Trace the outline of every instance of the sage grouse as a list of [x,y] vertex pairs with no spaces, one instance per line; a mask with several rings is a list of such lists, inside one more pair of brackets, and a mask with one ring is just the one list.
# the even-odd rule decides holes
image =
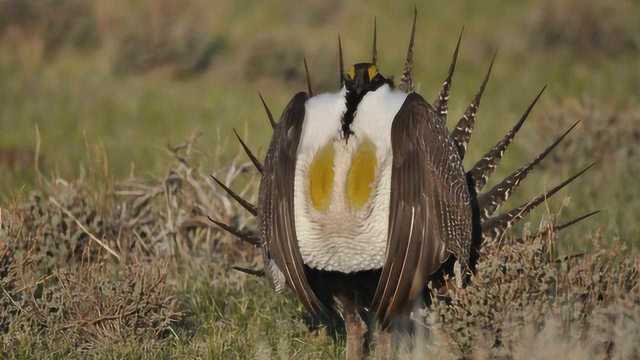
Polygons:
[[447,103],[460,43],[459,37],[448,73],[439,95],[432,105],[413,90],[412,65],[416,12],[413,23],[404,69],[398,87],[377,68],[376,34],[374,21],[372,62],[355,64],[344,72],[341,43],[339,39],[339,91],[313,95],[306,66],[308,91],[295,94],[277,123],[260,95],[273,129],[273,134],[264,163],[258,160],[239,137],[241,144],[262,176],[257,207],[243,199],[215,178],[216,182],[258,219],[258,233],[251,234],[213,220],[221,227],[263,249],[264,271],[244,270],[267,275],[277,290],[291,289],[309,313],[318,318],[343,318],[346,326],[347,358],[361,358],[365,351],[366,313],[372,314],[381,329],[377,342],[378,352],[389,353],[391,348],[390,329],[395,321],[407,316],[417,301],[424,297],[426,284],[439,274],[450,273],[461,286],[474,271],[481,243],[496,238],[547,198],[585,172],[587,168],[543,194],[510,211],[494,216],[496,210],[528,174],[576,125],[572,126],[536,158],[485,193],[479,193],[543,91],[538,94],[512,129],[481,159],[467,172],[462,163],[474,125],[481,98],[491,72],[493,59],[478,92],[452,131],[447,131]]

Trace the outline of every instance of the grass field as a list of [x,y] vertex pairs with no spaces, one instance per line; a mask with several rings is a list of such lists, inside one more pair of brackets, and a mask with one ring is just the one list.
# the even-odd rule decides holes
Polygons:
[[[307,323],[300,305],[289,296],[275,295],[265,282],[230,270],[231,264],[258,265],[258,251],[219,232],[206,221],[207,214],[251,228],[256,224],[206,179],[214,172],[255,200],[258,178],[249,170],[231,131],[234,127],[263,156],[271,133],[257,94],[260,90],[276,114],[295,92],[305,89],[303,57],[307,56],[316,92],[337,88],[337,36],[341,34],[347,63],[369,60],[373,17],[377,17],[380,72],[399,77],[408,39],[413,2],[355,1],[262,2],[254,1],[157,0],[121,1],[93,0],[0,0],[0,286],[0,334],[3,358],[319,358],[341,358],[343,340]],[[506,250],[491,249],[474,286],[456,295],[453,306],[438,305],[424,323],[428,335],[402,338],[416,345],[405,356],[429,354],[455,358],[527,358],[540,347],[539,359],[563,353],[575,357],[640,358],[640,303],[638,247],[640,240],[640,47],[639,2],[628,0],[607,4],[593,0],[478,2],[469,0],[446,4],[419,2],[415,70],[420,94],[433,100],[444,78],[458,34],[464,25],[463,43],[452,89],[449,126],[461,115],[478,87],[494,51],[499,51],[493,74],[482,102],[466,165],[470,166],[512,126],[542,86],[549,87],[494,175],[494,182],[530,160],[576,119],[583,122],[520,188],[508,204],[516,205],[556,184],[594,160],[598,165],[531,216],[528,224],[513,230],[513,238],[596,209],[601,214],[564,232],[537,237],[525,246],[512,243]],[[500,258],[515,265],[496,276]],[[571,262],[555,261],[574,253]]]

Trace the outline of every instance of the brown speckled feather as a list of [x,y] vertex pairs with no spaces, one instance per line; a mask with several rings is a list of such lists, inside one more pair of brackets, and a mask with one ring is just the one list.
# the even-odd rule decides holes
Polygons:
[[461,161],[453,144],[449,139],[445,124],[435,111],[420,95],[413,93],[408,96],[393,122],[391,133],[393,157],[387,255],[371,308],[377,313],[383,327],[387,327],[394,316],[411,306],[425,286],[427,277],[438,269],[452,252],[466,265],[471,234],[471,219],[470,200]]
[[508,200],[510,196],[517,188],[521,181],[525,179],[532,169],[542,161],[577,125],[580,121],[577,121],[532,161],[526,165],[516,170],[489,191],[481,195],[478,199],[478,206],[480,210],[480,220],[483,221],[490,217],[499,207],[503,203]]
[[482,236],[485,241],[491,241],[496,239],[502,235],[505,231],[509,229],[515,224],[526,216],[532,210],[579,177],[592,167],[595,164],[591,164],[576,174],[554,187],[550,190],[542,194],[537,196],[526,203],[505,213],[486,219],[482,224]]
[[514,138],[524,123],[533,108],[547,87],[544,86],[519,120],[507,134],[481,159],[468,171],[468,173],[475,187],[476,194],[480,192],[486,184],[489,177],[493,172],[502,158],[503,154]]

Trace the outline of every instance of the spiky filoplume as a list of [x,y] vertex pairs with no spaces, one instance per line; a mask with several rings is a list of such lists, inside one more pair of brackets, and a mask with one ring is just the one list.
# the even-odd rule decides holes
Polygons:
[[248,157],[249,157],[256,169],[262,174],[263,172],[263,167],[261,163],[255,156],[242,139],[239,135],[235,128],[233,131],[236,137],[240,143]]
[[248,201],[243,198],[228,187],[213,175],[210,175],[211,179],[215,181],[218,185],[224,189],[227,194],[228,194],[235,200],[244,208],[252,214],[252,215],[257,216],[258,212],[256,206],[252,204]]
[[498,184],[494,186],[491,190],[481,195],[478,199],[478,206],[480,210],[481,222],[490,217],[498,208],[502,203],[506,201],[518,186],[522,180],[524,180],[531,170],[543,160],[581,121],[577,121],[532,161],[528,164],[518,169],[508,176]]
[[591,164],[576,174],[554,187],[550,190],[536,197],[524,204],[498,216],[486,219],[482,224],[482,230],[483,238],[488,239],[495,239],[502,235],[504,231],[509,229],[516,223],[526,216],[529,212],[552,196],[564,187],[579,177],[592,167],[595,164]]
[[260,99],[265,111],[270,124],[272,129],[275,128],[276,124],[271,111],[265,101],[262,95],[263,94],[258,93]]
[[344,85],[344,66],[343,53],[341,39],[339,35],[338,37],[338,48],[339,68],[339,88],[342,88]]
[[413,20],[412,25],[410,38],[405,61],[404,67],[401,78],[399,87],[402,91],[407,92],[414,92],[414,86],[412,77],[413,65],[414,44],[415,38],[415,33],[417,17],[417,8],[414,8]]
[[533,108],[547,87],[545,85],[537,95],[516,124],[513,127],[505,136],[468,171],[468,173],[475,187],[475,192],[480,194],[480,192],[486,184],[489,177],[494,170],[504,154],[505,151],[511,143],[515,136],[522,126]]
[[310,75],[308,66],[306,58],[303,59],[304,65],[306,78],[307,88],[309,95],[309,96],[313,96],[313,92],[312,88]]
[[[393,149],[401,160],[411,158],[393,169],[397,172],[391,183],[392,205],[388,211],[396,233],[409,232],[406,240],[388,238],[385,264],[383,268],[361,272],[358,278],[345,278],[330,272],[319,272],[304,264],[296,243],[292,194],[297,148],[300,141],[306,101],[313,95],[308,65],[305,58],[304,63],[308,94],[299,93],[294,97],[277,124],[261,93],[260,98],[274,133],[266,159],[261,163],[234,129],[235,134],[248,157],[262,176],[258,206],[254,206],[213,176],[213,180],[243,207],[258,218],[259,232],[248,231],[211,219],[219,227],[253,246],[261,247],[264,257],[264,269],[256,270],[239,267],[233,268],[248,274],[268,277],[277,291],[285,287],[292,289],[306,308],[314,315],[328,315],[333,310],[341,312],[347,326],[347,358],[362,355],[357,349],[365,341],[360,311],[375,311],[383,332],[387,331],[394,317],[400,316],[407,300],[439,272],[453,273],[449,267],[455,261],[463,267],[455,276],[469,278],[467,270],[475,271],[473,264],[465,269],[471,253],[479,255],[479,247],[498,238],[535,208],[586,172],[593,164],[542,194],[513,209],[492,217],[493,213],[505,202],[527,176],[580,122],[574,123],[529,163],[517,169],[487,192],[481,192],[509,146],[546,88],[542,89],[510,131],[465,173],[462,164],[476,121],[478,110],[495,61],[495,53],[478,91],[451,132],[446,131],[449,95],[459,53],[462,36],[460,32],[446,78],[432,107],[414,92],[413,63],[417,9],[414,9],[411,33],[399,89],[409,94],[394,118],[391,133]],[[429,237],[446,237],[450,257],[444,262],[435,264],[441,269],[424,277],[402,277],[406,266],[415,268],[425,258],[435,256],[436,248],[429,248]],[[331,292],[324,284],[337,282],[340,291],[347,287],[368,287],[376,277],[380,282],[369,304],[363,307],[362,300],[345,298],[345,294],[361,294],[357,292]],[[338,36],[339,85],[346,88],[342,43]],[[377,26],[374,18],[372,56],[372,74],[377,74]],[[558,231],[594,215],[596,211],[548,229]],[[341,298],[342,309],[329,309],[332,297]],[[439,187],[432,188],[433,194],[424,192],[420,185],[437,183]],[[425,207],[415,206],[414,198],[430,198]],[[390,337],[378,338],[379,347],[388,344]],[[471,222],[474,230],[466,233],[460,229],[469,230]],[[426,218],[431,221],[427,227],[423,227]],[[392,88],[394,81],[385,79]],[[416,133],[434,135],[430,138]]]
[[219,221],[218,221],[210,217],[209,216],[209,220],[227,232],[248,243],[254,246],[262,246],[262,241],[260,237],[256,232],[252,231],[243,231]]
[[377,24],[376,19],[374,16],[373,31],[373,39],[372,54],[372,58],[371,63],[375,65],[377,64]]
[[442,88],[438,97],[434,102],[434,106],[436,113],[440,115],[445,122],[446,122],[448,110],[448,104],[450,89],[452,84],[453,74],[454,74],[458,56],[464,28],[460,32],[456,46],[454,51],[453,56],[448,72],[447,76],[442,85]]
[[451,133],[451,138],[455,145],[461,158],[464,158],[468,144],[470,140],[472,132],[474,128],[478,109],[487,84],[490,77],[493,66],[497,53],[492,58],[487,72],[478,92],[474,97],[473,101],[469,105]]

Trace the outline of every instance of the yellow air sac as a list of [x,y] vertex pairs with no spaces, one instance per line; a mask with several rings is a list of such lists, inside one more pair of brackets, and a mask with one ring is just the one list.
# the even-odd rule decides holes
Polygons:
[[320,149],[315,155],[310,165],[309,174],[309,191],[312,204],[315,209],[321,211],[326,211],[329,206],[334,183],[334,163],[335,151],[332,143],[329,143]]
[[377,163],[376,150],[375,146],[370,140],[366,139],[360,145],[354,154],[349,172],[347,176],[346,191],[347,199],[351,207],[355,209],[359,209],[367,203],[372,191],[372,184],[374,180]]

